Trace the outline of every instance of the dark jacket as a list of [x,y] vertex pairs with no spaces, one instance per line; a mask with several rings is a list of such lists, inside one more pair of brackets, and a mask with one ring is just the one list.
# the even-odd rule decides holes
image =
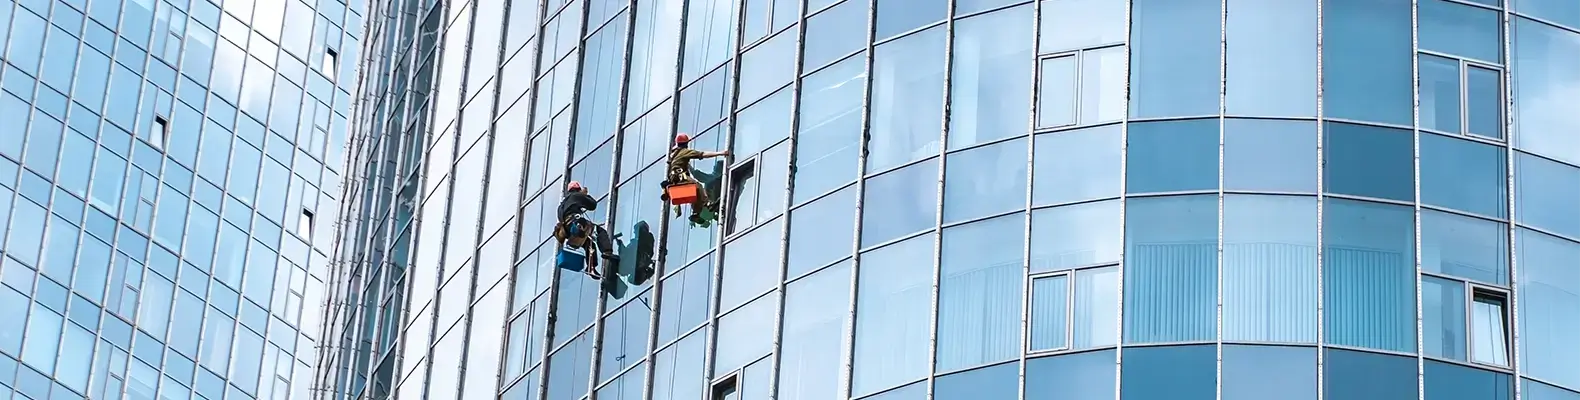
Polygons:
[[597,201],[591,196],[585,193],[577,191],[567,191],[558,207],[558,217],[562,222],[572,215],[582,213],[596,209],[597,205]]

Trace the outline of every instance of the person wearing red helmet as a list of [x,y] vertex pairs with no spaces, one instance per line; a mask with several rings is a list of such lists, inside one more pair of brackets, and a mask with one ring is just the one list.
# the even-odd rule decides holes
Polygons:
[[[590,234],[602,257],[612,263],[619,263],[619,257],[614,250],[609,232],[602,226],[585,219],[584,214],[597,208],[597,201],[580,182],[572,181],[567,184],[566,190],[558,207],[558,223],[555,229],[555,235],[558,247],[563,247],[567,240],[573,241],[573,246],[585,248],[586,235]],[[585,272],[593,279],[601,279],[600,275],[595,268],[586,268]]]
[[[669,162],[664,186],[685,183],[699,183],[691,173],[691,161],[718,157],[730,155],[729,151],[712,152],[696,150],[689,148],[690,136],[684,133],[678,133],[675,138],[674,146],[669,153]],[[708,223],[702,214],[703,209],[716,210],[718,205],[708,197],[706,189],[698,192],[698,198],[691,208],[691,223],[707,227]],[[680,216],[680,209],[676,207],[676,215]],[[702,207],[698,207],[699,203]]]

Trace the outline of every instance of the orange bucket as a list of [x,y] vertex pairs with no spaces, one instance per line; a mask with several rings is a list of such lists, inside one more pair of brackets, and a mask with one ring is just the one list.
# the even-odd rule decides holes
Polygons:
[[682,183],[669,186],[665,188],[667,196],[668,196],[672,205],[684,205],[691,204],[697,200],[699,195],[700,185],[695,183]]

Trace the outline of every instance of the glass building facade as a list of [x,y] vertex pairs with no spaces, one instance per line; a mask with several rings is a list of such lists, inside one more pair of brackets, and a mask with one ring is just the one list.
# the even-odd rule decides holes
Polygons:
[[4,61],[0,79],[0,284],[0,399],[267,399],[306,398],[312,381],[333,227],[314,218],[333,220],[340,189],[347,118],[356,77],[354,66],[360,50],[361,3],[326,0],[14,0],[0,3],[0,49]]
[[[696,399],[1291,399],[1580,400],[1580,212],[1580,4],[1570,0],[681,0],[409,0],[374,4],[358,112],[333,278],[318,398]],[[603,201],[594,216],[619,234],[623,265],[602,283],[555,267],[551,231],[562,186],[577,180]],[[674,132],[690,133],[695,148],[734,153],[693,167],[723,194],[724,217],[715,228],[695,228],[669,214],[659,199],[665,150]],[[640,273],[650,242],[659,247],[652,277]]]

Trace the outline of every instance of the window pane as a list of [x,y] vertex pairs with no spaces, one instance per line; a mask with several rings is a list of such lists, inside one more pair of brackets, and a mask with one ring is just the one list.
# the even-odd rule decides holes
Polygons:
[[1025,400],[1102,399],[1112,399],[1116,397],[1116,363],[1115,350],[1100,351],[1040,358],[1028,360],[1026,365]]
[[1061,349],[1068,345],[1067,332],[1069,285],[1068,274],[1032,280],[1030,327],[1030,351]]
[[1310,117],[1316,114],[1317,3],[1303,0],[1228,0],[1225,31],[1227,60],[1226,75],[1225,112],[1232,115]]
[[1419,47],[1424,50],[1436,51],[1471,58],[1488,62],[1501,63],[1502,55],[1501,18],[1497,10],[1459,4],[1444,0],[1420,0],[1418,5],[1419,31]]
[[1059,204],[1087,200],[1116,197],[1120,195],[1122,164],[1123,135],[1121,125],[1111,124],[1104,126],[1037,135],[1034,139],[1033,205]]
[[1127,80],[1125,74],[1127,52],[1124,47],[1120,46],[1081,52],[1081,83],[1080,124],[1089,124],[1119,120],[1125,117],[1125,101]]
[[1128,126],[1128,157],[1126,161],[1127,193],[1167,192],[1216,189],[1218,185],[1219,156],[1219,119],[1198,119],[1197,120],[1133,123]]
[[795,186],[793,203],[800,203],[856,179],[862,128],[862,105],[866,81],[864,59],[860,57],[853,57],[803,79],[798,139],[796,148],[794,182]]
[[[1560,0],[1510,0],[1510,7],[1516,11],[1551,21],[1555,23],[1573,28],[1580,28],[1580,6],[1571,2]],[[1477,0],[1482,3],[1487,0]]]
[[1133,0],[1131,14],[1131,88],[1130,117],[1140,118],[1217,115],[1218,109],[1221,34],[1222,2],[1210,0]]
[[1502,113],[1504,104],[1503,100],[1502,75],[1501,71],[1475,67],[1469,67],[1466,72],[1467,108],[1467,131],[1472,134],[1495,139],[1503,139],[1502,129],[1505,122]]
[[1224,123],[1223,144],[1223,182],[1225,190],[1247,190],[1312,193],[1316,192],[1317,166],[1317,149],[1316,126],[1315,122],[1251,119],[1226,119]]
[[756,45],[741,56],[740,75],[737,101],[743,105],[759,99],[791,81],[796,72],[795,54],[797,37],[795,32],[787,31]]
[[1222,317],[1223,336],[1224,340],[1297,343],[1315,343],[1317,332],[1318,281],[1317,256],[1317,203],[1314,197],[1238,195],[1226,195],[1223,206]]
[[[942,124],[944,68],[945,27],[938,26],[877,47],[874,57],[868,167],[869,172],[882,171],[910,161],[918,160],[937,153]],[[884,0],[890,2],[916,0]],[[916,7],[908,2],[904,7]]]
[[889,390],[885,392],[862,399],[863,400],[927,400],[927,390],[928,386],[926,381],[919,381],[900,388]]
[[[843,3],[808,18],[804,44],[803,64],[806,70],[811,71],[832,61],[841,56],[847,55],[863,47],[866,40],[868,29],[868,3],[857,1]],[[810,4],[807,10],[816,10]],[[864,64],[864,59],[857,63]]]
[[[1426,359],[1423,372],[1424,400],[1512,400],[1512,380],[1510,375]],[[1532,397],[1530,392],[1526,390],[1524,398],[1541,400],[1541,397]]]
[[1409,207],[1340,199],[1328,198],[1323,209],[1323,247],[1324,323],[1327,343],[1404,352],[1411,352],[1416,346],[1414,239],[1413,210]]
[[1108,0],[1041,0],[1039,53],[1044,54],[1114,43],[1125,42],[1127,34],[1126,16],[1128,4],[1124,1]]
[[1522,387],[1522,398],[1533,400],[1573,400],[1580,399],[1580,393],[1570,391],[1527,379],[1521,379]]
[[754,298],[775,287],[780,278],[780,262],[782,222],[775,221],[738,238],[725,245],[719,304],[720,310],[729,310]]
[[949,5],[947,0],[877,0],[876,9],[877,16],[876,39],[880,40],[943,20],[948,12]]
[[1329,122],[1325,125],[1324,191],[1334,193],[1403,201],[1414,201],[1414,141],[1412,132],[1398,129]]
[[1120,390],[1121,400],[1138,399],[1210,400],[1216,398],[1217,348],[1211,345],[1167,346],[1126,348],[1122,354],[1124,358],[1121,366],[1123,377]]
[[1580,358],[1580,347],[1573,346],[1573,338],[1580,334],[1580,321],[1570,316],[1580,315],[1580,269],[1573,268],[1573,261],[1580,258],[1580,244],[1530,230],[1519,229],[1515,240],[1519,265],[1518,289],[1521,352],[1519,358],[1521,370],[1533,377],[1568,387],[1580,387],[1580,370],[1571,367],[1572,361]]
[[716,347],[716,357],[712,376],[723,376],[760,358],[772,351],[773,335],[760,333],[774,331],[780,299],[778,293],[773,293],[755,300],[719,318]]
[[858,295],[855,328],[852,393],[858,396],[869,394],[925,376],[928,372],[927,362],[930,337],[932,273],[933,236],[923,235],[864,254],[859,259]]
[[1421,128],[1457,134],[1462,133],[1460,124],[1461,118],[1460,61],[1421,53],[1419,57],[1420,81],[1420,112]]
[[1324,377],[1324,397],[1334,399],[1415,399],[1418,395],[1416,358],[1328,348],[1325,350]]
[[1447,207],[1491,217],[1506,217],[1507,199],[1506,153],[1504,148],[1440,135],[1422,133],[1420,137],[1421,199],[1423,203]]
[[934,217],[937,206],[937,159],[912,165],[868,180],[864,195],[864,204],[879,205],[883,206],[865,208],[862,216],[861,247],[865,248],[931,227],[937,222]]
[[851,263],[844,262],[791,283],[787,287],[778,382],[778,398],[786,400],[818,400],[835,398],[839,387],[840,367],[845,356],[841,350],[847,323],[845,310],[850,307]]
[[1462,216],[1424,208],[1421,212],[1421,225],[1422,271],[1446,274],[1481,282],[1502,285],[1508,285],[1508,230],[1505,224],[1481,219]]
[[855,190],[853,185],[833,194],[791,211],[788,257],[787,278],[794,278],[814,269],[851,255],[855,231]]
[[1580,237],[1580,211],[1573,206],[1580,203],[1580,169],[1539,157],[1517,152],[1515,156],[1515,220],[1520,223],[1574,237]]
[[1413,70],[1412,5],[1410,0],[1333,0],[1323,2],[1322,51],[1324,113],[1326,117],[1405,125],[1412,125],[1413,96],[1411,89]]
[[1039,61],[1039,74],[1040,78],[1037,108],[1037,127],[1044,128],[1070,125],[1075,123],[1076,78],[1076,56],[1064,56]]
[[1218,199],[1216,195],[1199,195],[1129,199],[1127,206],[1126,242],[1125,279],[1125,344],[1211,340],[1215,336],[1217,315],[1218,223]]
[[1428,276],[1421,276],[1423,348],[1425,355],[1464,361],[1465,357],[1465,326],[1465,289],[1461,282]]
[[1317,400],[1317,366],[1315,349],[1306,347],[1226,345],[1222,349],[1222,400],[1261,400],[1266,399]]
[[1580,88],[1580,69],[1571,67],[1580,63],[1580,34],[1523,18],[1515,18],[1511,21],[1513,38],[1512,77],[1514,100],[1520,106],[1516,109],[1514,145],[1518,148],[1572,163],[1580,163],[1580,136],[1573,133],[1580,130],[1580,114],[1572,111],[1572,101],[1569,94]]
[[1119,262],[1122,244],[1120,206],[1119,200],[1112,200],[1036,210],[1032,214],[1031,247],[1031,273],[1068,269],[1076,267]]
[[1502,299],[1477,297],[1472,304],[1471,317],[1471,351],[1472,361],[1495,365],[1504,366],[1508,365],[1507,338],[1505,330],[1506,322],[1506,308]]
[[949,148],[954,149],[1007,137],[1024,135],[1028,129],[1025,113],[1029,106],[1032,74],[1031,64],[1026,62],[1032,55],[1032,20],[1034,16],[1032,5],[1028,4],[957,21],[955,27],[950,92],[951,100],[950,115]]
[[1116,345],[1118,338],[1118,322],[1116,315],[1119,311],[1119,267],[1106,267],[1094,269],[1076,271],[1074,300],[1074,313],[1072,317],[1072,349],[1081,349]]
[[1007,363],[989,367],[938,377],[934,384],[933,400],[1013,399],[1018,397],[1019,363]]
[[943,230],[938,301],[937,347],[937,371],[948,371],[1013,359],[1020,352],[1021,308],[1024,277],[1022,270],[1022,253],[1017,251],[1024,238],[1025,219],[1020,213]]
[[946,155],[944,193],[943,222],[947,224],[1025,208],[1027,177],[1027,152],[1025,139],[1016,139],[1009,141]]

